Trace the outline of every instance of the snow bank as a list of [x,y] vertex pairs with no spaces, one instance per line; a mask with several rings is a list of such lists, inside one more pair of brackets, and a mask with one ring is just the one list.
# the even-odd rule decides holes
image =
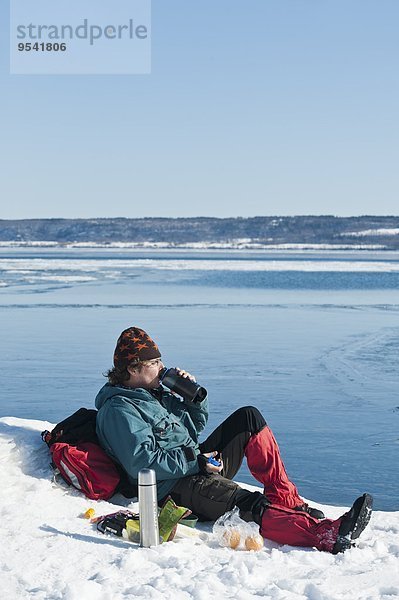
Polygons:
[[[0,419],[1,492],[0,501],[2,538],[0,560],[2,597],[12,599],[58,600],[116,600],[130,598],[189,600],[207,600],[212,597],[246,600],[264,597],[278,600],[389,599],[399,596],[399,513],[374,513],[370,524],[360,539],[358,547],[340,555],[334,556],[311,549],[301,549],[267,542],[261,552],[236,551],[218,546],[207,523],[200,526],[200,537],[176,540],[153,549],[143,549],[114,537],[103,536],[80,515],[92,505],[98,515],[114,511],[116,503],[135,510],[138,506],[119,496],[112,498],[113,502],[91,502],[75,491],[52,484],[48,450],[41,440],[39,432],[53,425],[45,422],[6,417]],[[344,513],[343,507],[320,506],[330,518]]]

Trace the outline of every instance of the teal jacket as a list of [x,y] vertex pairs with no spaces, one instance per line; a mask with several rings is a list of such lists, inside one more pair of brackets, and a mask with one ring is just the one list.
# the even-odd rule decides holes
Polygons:
[[94,404],[98,410],[96,429],[100,444],[109,455],[123,466],[133,484],[137,484],[139,471],[143,468],[153,468],[156,474],[159,500],[167,495],[179,479],[199,472],[197,458],[199,453],[198,440],[199,433],[204,429],[208,418],[208,398],[198,404],[186,403],[170,393],[160,389],[153,392],[140,388],[128,388],[113,386],[108,383],[98,393]]

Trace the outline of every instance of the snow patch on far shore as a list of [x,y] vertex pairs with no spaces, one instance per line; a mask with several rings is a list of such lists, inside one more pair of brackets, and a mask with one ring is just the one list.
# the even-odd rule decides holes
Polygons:
[[342,236],[349,237],[357,237],[380,236],[392,236],[399,235],[399,228],[379,228],[375,229],[362,230],[355,232],[346,232],[339,234]]

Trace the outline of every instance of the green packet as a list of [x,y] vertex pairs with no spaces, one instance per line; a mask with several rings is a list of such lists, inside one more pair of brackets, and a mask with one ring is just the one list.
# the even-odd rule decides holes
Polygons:
[[[160,538],[161,543],[171,541],[174,539],[176,532],[178,523],[183,519],[191,514],[191,511],[185,507],[179,506],[175,503],[171,497],[168,497],[161,509],[158,516],[158,522]],[[129,541],[140,543],[140,527],[139,520],[133,519],[128,519],[126,522],[126,536]]]

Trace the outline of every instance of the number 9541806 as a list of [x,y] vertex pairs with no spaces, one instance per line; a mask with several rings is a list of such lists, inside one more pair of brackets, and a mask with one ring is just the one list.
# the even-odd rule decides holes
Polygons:
[[57,52],[59,51],[64,52],[67,48],[66,43],[50,42],[38,42],[34,43],[28,42],[23,43],[18,43],[18,51],[22,52],[23,51],[34,51],[38,52],[39,51],[50,52],[54,51]]

